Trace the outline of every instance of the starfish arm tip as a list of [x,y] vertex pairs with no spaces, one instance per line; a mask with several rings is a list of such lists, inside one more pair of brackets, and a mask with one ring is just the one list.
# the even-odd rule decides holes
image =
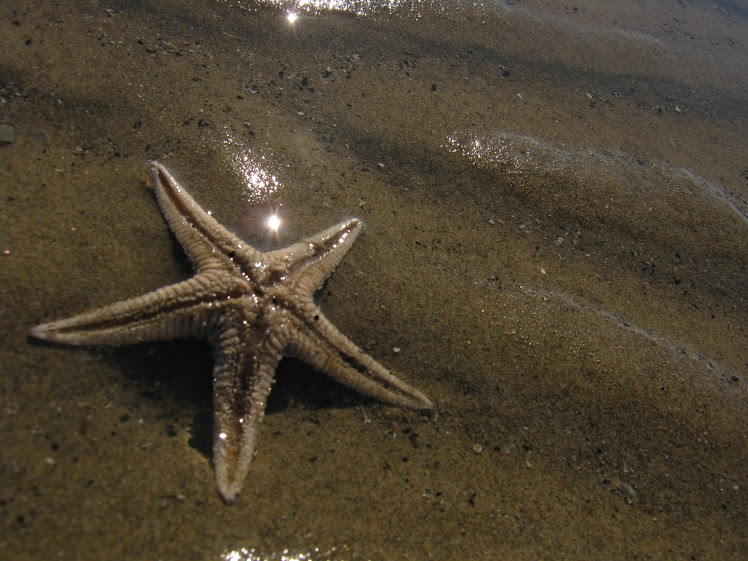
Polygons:
[[166,168],[155,159],[148,162],[148,166],[152,174],[157,172],[162,169]]
[[233,487],[229,485],[221,485],[220,481],[218,487],[218,492],[224,502],[228,505],[234,504],[239,493],[239,489]]
[[59,338],[55,332],[53,323],[43,323],[35,326],[29,329],[28,335],[33,338],[38,340],[50,342],[54,342],[59,340]]
[[409,386],[408,387],[408,393],[403,397],[408,401],[401,404],[402,406],[419,411],[431,411],[435,407],[433,402],[421,392]]

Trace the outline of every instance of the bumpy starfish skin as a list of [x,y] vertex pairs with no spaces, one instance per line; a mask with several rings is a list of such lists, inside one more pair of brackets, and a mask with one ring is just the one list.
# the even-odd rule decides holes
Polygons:
[[186,281],[66,319],[35,326],[29,334],[46,341],[76,345],[123,345],[146,341],[193,337],[207,339],[213,351],[215,363],[213,377],[215,425],[213,459],[219,493],[227,503],[233,502],[242,487],[255,451],[258,426],[263,416],[275,369],[284,353],[291,353],[343,384],[366,395],[404,408],[429,409],[433,406],[427,397],[398,378],[349,340],[326,319],[312,298],[351,247],[362,227],[360,220],[350,219],[284,249],[262,253],[226,230],[194,201],[159,162],[151,162],[151,176],[158,203],[170,227],[197,271],[194,276]]

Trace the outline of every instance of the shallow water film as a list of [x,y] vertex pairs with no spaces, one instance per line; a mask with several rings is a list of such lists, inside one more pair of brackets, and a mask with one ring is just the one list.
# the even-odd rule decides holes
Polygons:
[[[748,12],[740,2],[586,1],[401,2],[95,1],[29,2],[0,2],[0,328],[1,559],[391,560],[396,559],[745,559],[748,555],[748,158]],[[28,338],[29,328],[183,280],[193,271],[158,210],[146,172],[149,159],[161,161],[213,217],[253,246],[280,248],[353,216],[364,221],[364,231],[317,298],[325,314],[343,333],[437,404],[430,416],[366,399],[291,357],[280,364],[247,482],[235,503],[227,506],[217,493],[211,460],[212,430],[211,356],[207,344],[188,340],[109,348],[75,348],[37,343]]]

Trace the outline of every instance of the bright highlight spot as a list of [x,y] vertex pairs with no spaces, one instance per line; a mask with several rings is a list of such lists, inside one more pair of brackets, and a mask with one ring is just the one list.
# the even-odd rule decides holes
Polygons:
[[287,15],[287,19],[290,24],[294,24],[298,17],[298,15],[297,14],[293,12],[289,12]]
[[280,217],[276,214],[271,214],[267,219],[265,223],[268,229],[272,230],[272,231],[277,233],[281,225],[281,221]]
[[221,440],[225,440],[227,437],[228,436],[227,433],[223,432],[220,432],[218,435],[218,436]]

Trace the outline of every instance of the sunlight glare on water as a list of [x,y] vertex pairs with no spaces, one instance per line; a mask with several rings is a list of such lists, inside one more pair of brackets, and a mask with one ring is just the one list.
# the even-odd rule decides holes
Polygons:
[[[287,18],[290,24],[295,23],[298,17],[298,12],[304,12],[308,14],[317,14],[330,11],[335,12],[346,12],[360,16],[364,16],[378,13],[387,13],[402,12],[420,15],[424,12],[440,13],[455,12],[466,8],[475,10],[489,8],[491,3],[483,2],[461,2],[457,0],[299,0],[295,1],[273,0],[264,0],[263,5],[287,10]],[[245,9],[252,10],[257,9],[257,3],[248,3],[240,1],[236,3]]]
[[315,561],[321,559],[327,559],[339,549],[337,547],[327,551],[323,551],[318,548],[314,548],[308,552],[292,553],[287,549],[278,554],[273,553],[268,556],[257,552],[254,548],[249,549],[245,548],[234,550],[225,553],[220,557],[221,561]]
[[227,132],[222,141],[225,154],[230,166],[241,180],[243,187],[243,193],[249,203],[256,204],[263,202],[270,196],[278,192],[282,185],[276,175],[270,171],[268,165],[273,156],[258,153],[255,149],[251,149]]

